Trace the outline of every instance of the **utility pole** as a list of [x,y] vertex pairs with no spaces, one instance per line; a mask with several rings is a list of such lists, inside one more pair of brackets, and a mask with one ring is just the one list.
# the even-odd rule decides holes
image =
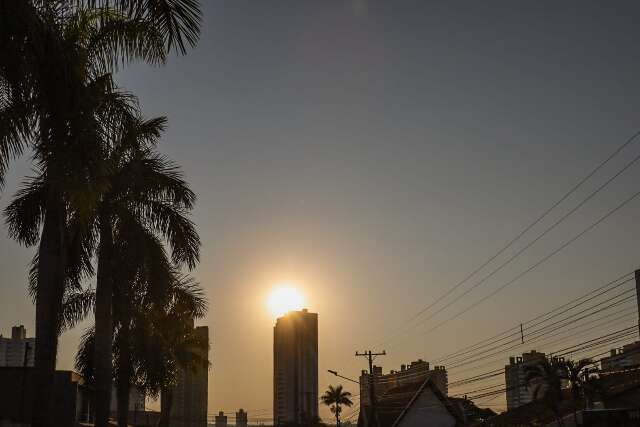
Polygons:
[[381,353],[375,353],[370,350],[368,350],[361,353],[356,350],[355,357],[365,357],[368,359],[369,367],[369,389],[372,418],[372,422],[369,427],[378,427],[379,423],[376,406],[376,400],[373,367],[373,358],[377,356],[382,356],[386,355],[386,351],[383,350]]
[[637,304],[639,319],[638,318],[639,334],[640,332],[640,270],[636,270],[635,273],[636,292],[637,300]]

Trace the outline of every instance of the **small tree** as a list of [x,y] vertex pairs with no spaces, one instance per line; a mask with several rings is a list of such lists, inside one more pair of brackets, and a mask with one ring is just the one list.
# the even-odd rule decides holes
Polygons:
[[564,361],[553,359],[550,360],[546,358],[534,365],[525,366],[526,378],[526,382],[533,387],[533,400],[543,399],[549,407],[553,413],[559,426],[564,426],[559,405],[563,398],[561,387],[564,376]]
[[591,359],[584,358],[578,361],[573,361],[569,360],[563,363],[562,367],[563,369],[563,377],[570,383],[573,402],[574,423],[577,425],[577,412],[578,402],[583,393],[586,380],[585,375],[586,368],[592,364]]
[[328,389],[325,392],[321,397],[322,403],[330,408],[331,412],[335,414],[337,427],[341,426],[340,425],[340,414],[342,410],[342,405],[349,407],[353,406],[353,403],[350,398],[352,393],[343,390],[343,386],[339,385],[336,387],[329,385]]

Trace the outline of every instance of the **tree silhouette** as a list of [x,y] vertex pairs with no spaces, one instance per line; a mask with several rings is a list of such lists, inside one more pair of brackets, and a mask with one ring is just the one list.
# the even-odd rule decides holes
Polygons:
[[331,412],[335,414],[336,422],[337,427],[340,427],[340,416],[343,406],[351,407],[354,404],[351,400],[351,393],[343,390],[343,386],[339,385],[335,387],[331,384],[321,397],[322,403],[330,408]]

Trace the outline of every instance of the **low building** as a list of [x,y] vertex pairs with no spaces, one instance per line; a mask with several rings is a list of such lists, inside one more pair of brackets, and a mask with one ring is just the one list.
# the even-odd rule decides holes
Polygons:
[[[430,369],[430,363],[419,359],[407,365],[402,364],[399,371],[392,370],[387,374],[382,374],[382,367],[376,366],[373,367],[373,372],[374,390],[377,397],[382,396],[386,391],[406,384],[421,383],[428,379],[446,396],[448,392],[448,381],[447,372],[444,366],[435,366],[434,369]],[[372,377],[367,371],[362,371],[360,378],[360,397],[361,407],[370,405],[370,382]]]
[[[93,392],[85,383],[84,379],[80,374],[70,371],[56,371],[54,379],[54,410],[55,426],[60,427],[75,427],[81,422],[87,422],[93,418]],[[32,417],[33,379],[33,368],[1,367],[0,373],[0,421],[4,420],[16,423],[30,424]]]
[[12,327],[11,338],[6,338],[0,335],[0,367],[25,367],[23,366],[33,367],[35,358],[35,338],[27,338],[25,326],[21,325]]
[[216,416],[215,417],[215,427],[227,427],[228,417],[224,415],[224,411],[220,411],[218,415]]
[[640,341],[625,345],[621,348],[613,349],[610,352],[610,356],[600,359],[602,371],[608,371],[624,369],[640,366]]
[[526,404],[532,401],[534,390],[527,381],[527,369],[545,360],[546,357],[544,353],[540,353],[533,350],[518,357],[509,357],[509,364],[505,366],[505,379],[506,391],[507,409],[510,410]]
[[422,381],[406,382],[401,385],[387,390],[377,399],[375,412],[369,405],[359,412],[358,427],[412,427],[416,426],[451,427],[463,425],[465,421],[461,409],[444,394],[430,377]]

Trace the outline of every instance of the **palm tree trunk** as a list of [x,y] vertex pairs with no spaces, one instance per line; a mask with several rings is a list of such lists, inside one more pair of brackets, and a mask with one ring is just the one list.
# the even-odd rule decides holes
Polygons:
[[36,316],[35,327],[36,331],[35,362],[33,384],[34,395],[33,400],[32,427],[52,427],[56,424],[53,418],[53,399],[55,395],[54,384],[58,339],[60,327],[60,316],[63,298],[65,273],[65,244],[64,240],[66,211],[64,205],[59,199],[57,194],[52,191],[48,196],[44,224],[38,254],[37,288],[36,301]]
[[173,401],[173,391],[169,388],[163,388],[161,392],[161,417],[159,425],[161,427],[170,427],[170,423],[171,409]]
[[118,427],[127,427],[128,423],[131,373],[131,363],[129,335],[129,326],[128,322],[123,322],[119,333],[120,347],[119,345],[118,366],[117,396],[118,402],[117,409]]
[[113,293],[112,276],[112,260],[113,242],[111,226],[108,220],[101,218],[100,225],[100,244],[96,285],[95,334],[95,401],[96,427],[107,427],[110,410],[110,401],[112,389],[112,353],[113,331],[112,306]]
[[340,409],[338,405],[336,403],[336,427],[340,427],[339,411]]

